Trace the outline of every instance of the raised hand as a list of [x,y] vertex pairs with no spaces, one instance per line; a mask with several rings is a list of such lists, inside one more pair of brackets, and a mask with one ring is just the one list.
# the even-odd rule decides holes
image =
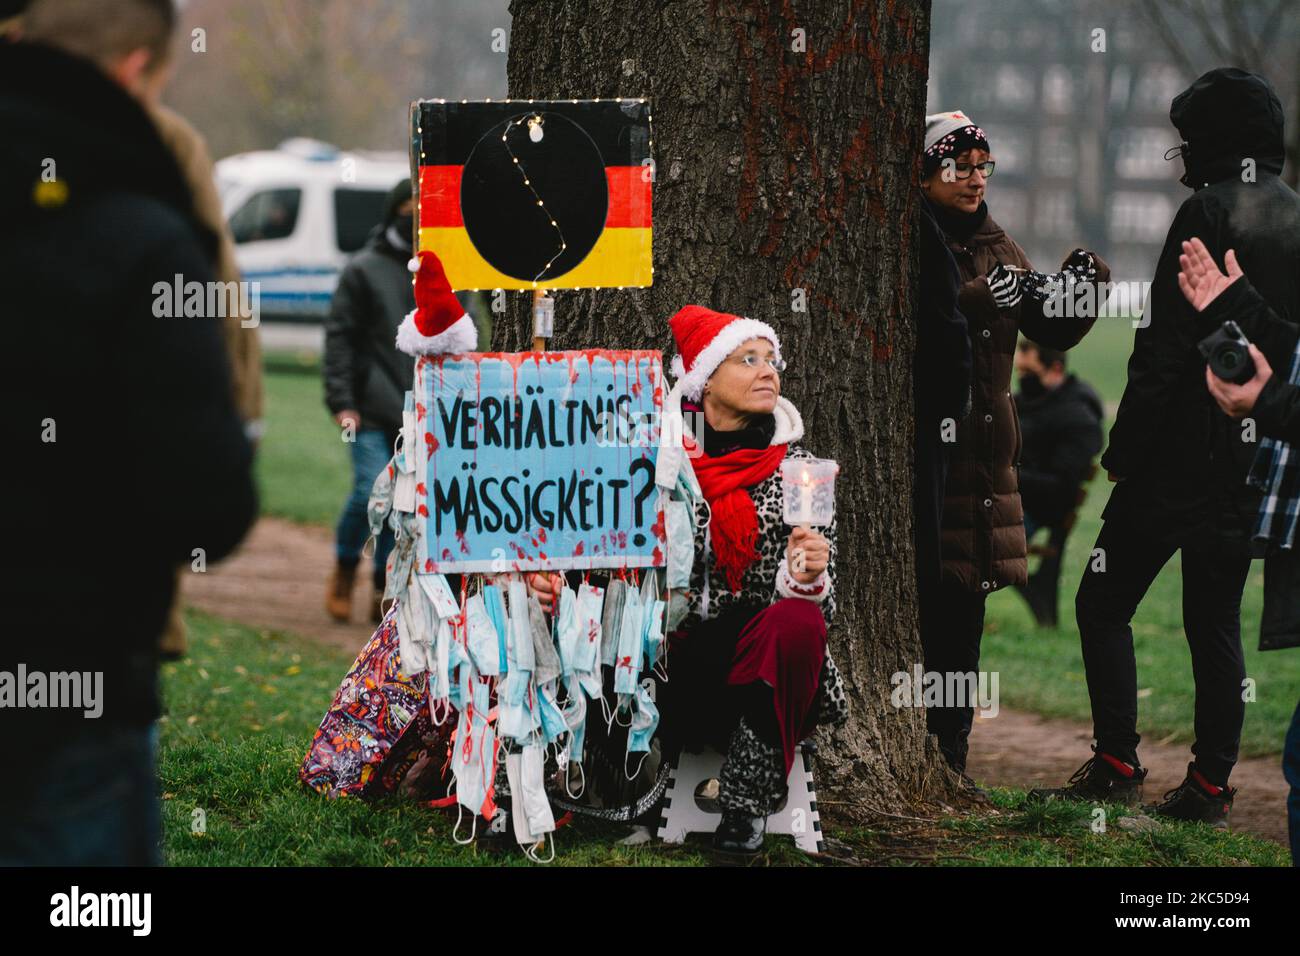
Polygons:
[[1198,311],[1202,311],[1230,285],[1243,275],[1235,255],[1235,250],[1229,249],[1225,255],[1226,275],[1220,270],[1203,242],[1196,236],[1189,241],[1184,241],[1182,245],[1183,253],[1179,256],[1180,272],[1178,278],[1179,287],[1190,304]]

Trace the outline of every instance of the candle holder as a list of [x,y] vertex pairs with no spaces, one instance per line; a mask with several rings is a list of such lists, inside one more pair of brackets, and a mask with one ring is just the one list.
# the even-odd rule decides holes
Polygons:
[[839,470],[839,464],[833,460],[811,459],[785,459],[780,466],[783,489],[783,520],[789,526],[827,526],[832,522],[834,515],[834,482]]

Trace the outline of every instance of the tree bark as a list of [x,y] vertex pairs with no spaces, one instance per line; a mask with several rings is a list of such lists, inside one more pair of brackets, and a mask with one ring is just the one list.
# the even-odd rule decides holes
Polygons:
[[[838,815],[856,817],[862,808],[883,809],[948,791],[953,779],[927,736],[922,711],[890,706],[891,676],[923,660],[917,633],[910,501],[913,430],[912,387],[919,165],[928,68],[929,0],[682,0],[648,3],[631,0],[513,0],[508,75],[511,98],[650,97],[654,160],[654,287],[645,290],[558,292],[553,347],[671,348],[667,319],[688,302],[759,318],[777,328],[789,366],[781,388],[803,413],[809,449],[839,461],[838,613],[829,640],[852,697],[853,719],[832,736],[823,729],[818,765],[819,799]],[[529,325],[521,302],[516,321],[497,323],[494,346],[528,348]]]

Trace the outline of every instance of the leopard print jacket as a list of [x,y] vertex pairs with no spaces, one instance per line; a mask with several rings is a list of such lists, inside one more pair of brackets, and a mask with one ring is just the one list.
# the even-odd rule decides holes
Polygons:
[[[730,591],[722,573],[716,566],[707,536],[707,506],[702,499],[695,503],[694,561],[691,576],[689,609],[682,626],[690,629],[710,620],[739,603],[771,605],[783,597],[776,589],[777,570],[784,561],[789,530],[783,521],[781,476],[779,470],[748,490],[757,511],[758,533],[755,547],[760,557],[746,570],[740,591]],[[839,726],[847,720],[849,711],[842,678],[832,658],[828,646],[820,677],[818,700],[818,725]],[[832,622],[836,606],[834,587],[836,554],[836,525],[834,521],[821,531],[829,541],[830,551],[827,573],[830,582],[830,592],[821,605],[828,628]],[[809,459],[815,457],[796,444],[790,444],[786,459]]]

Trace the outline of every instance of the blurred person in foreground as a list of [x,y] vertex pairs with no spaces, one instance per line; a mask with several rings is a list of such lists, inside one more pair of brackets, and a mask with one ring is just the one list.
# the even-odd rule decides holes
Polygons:
[[[1198,311],[1198,332],[1208,336],[1228,321],[1234,321],[1250,342],[1249,353],[1256,369],[1253,378],[1239,385],[1218,378],[1206,364],[1206,386],[1222,411],[1236,420],[1249,415],[1269,442],[1262,442],[1249,479],[1266,490],[1253,538],[1256,554],[1265,556],[1265,588],[1260,650],[1300,647],[1300,533],[1300,369],[1300,325],[1282,320],[1244,277],[1232,248],[1225,255],[1226,274],[1220,271],[1202,240],[1195,237],[1181,245],[1179,286],[1189,303]],[[1300,706],[1298,702],[1285,740],[1282,769],[1291,789],[1288,798],[1288,826],[1293,865],[1300,866]],[[1275,376],[1268,355],[1289,374]]]
[[1128,366],[1128,380],[1101,464],[1116,485],[1102,514],[1103,524],[1076,595],[1076,611],[1094,726],[1094,753],[1063,787],[1033,791],[1034,797],[1137,804],[1147,775],[1138,758],[1138,679],[1131,620],[1153,581],[1176,551],[1181,557],[1183,627],[1190,651],[1195,692],[1193,759],[1182,782],[1147,810],[1163,817],[1226,827],[1235,792],[1228,780],[1237,759],[1245,708],[1242,689],[1246,675],[1240,630],[1241,597],[1252,560],[1251,531],[1261,507],[1261,491],[1246,481],[1259,447],[1252,432],[1222,413],[1207,390],[1197,314],[1178,289],[1183,242],[1200,235],[1213,255],[1234,249],[1264,299],[1287,321],[1300,322],[1300,199],[1279,177],[1284,161],[1283,110],[1276,94],[1265,78],[1236,68],[1219,68],[1201,76],[1171,101],[1170,120],[1182,137],[1183,183],[1194,191],[1177,211],[1162,251]]
[[159,642],[175,590],[175,567],[201,557],[210,564],[234,549],[256,514],[249,445],[234,404],[218,318],[169,315],[174,279],[210,283],[217,238],[193,218],[194,198],[149,114],[168,78],[175,13],[169,0],[34,0],[23,14],[21,40],[0,47],[0,272],[10,316],[3,371],[11,392],[5,444],[17,452],[7,472],[23,482],[9,493],[5,536],[24,543],[25,557],[4,579],[3,592],[15,615],[0,646],[0,718],[21,773],[11,774],[0,792],[0,865],[135,865],[160,863],[161,828],[155,769]]

